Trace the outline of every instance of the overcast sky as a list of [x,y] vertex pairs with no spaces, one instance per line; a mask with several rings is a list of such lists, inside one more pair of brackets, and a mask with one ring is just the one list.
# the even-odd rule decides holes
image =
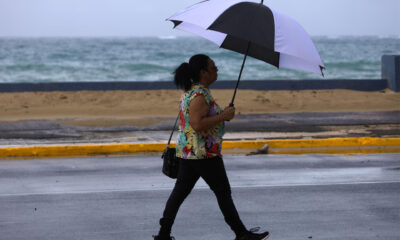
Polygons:
[[[169,36],[174,35],[179,36],[188,35],[178,30],[172,30],[172,23],[164,21],[168,16],[200,0],[185,0],[0,0],[0,36],[80,36]],[[265,4],[296,19],[306,30],[311,35],[316,36],[325,35],[329,36],[348,35],[373,35],[386,36],[391,35],[400,36],[400,0],[264,0]]]

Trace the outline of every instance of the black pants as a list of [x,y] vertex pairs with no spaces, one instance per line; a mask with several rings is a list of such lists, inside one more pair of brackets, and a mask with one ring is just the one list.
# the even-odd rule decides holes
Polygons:
[[246,231],[246,229],[242,222],[234,205],[231,195],[231,190],[222,158],[218,157],[214,157],[214,158],[195,160],[180,159],[180,168],[175,186],[168,200],[163,214],[163,218],[160,219],[161,228],[159,234],[161,236],[170,236],[172,226],[180,206],[191,191],[199,178],[202,177],[215,194],[221,211],[226,222],[235,233],[237,235],[239,235]]

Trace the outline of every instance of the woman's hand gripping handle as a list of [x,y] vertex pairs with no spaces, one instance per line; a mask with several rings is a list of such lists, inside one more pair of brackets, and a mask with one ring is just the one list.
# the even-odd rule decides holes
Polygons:
[[229,121],[234,118],[235,114],[235,108],[231,106],[229,106],[224,109],[224,110],[221,114],[223,120],[225,121]]

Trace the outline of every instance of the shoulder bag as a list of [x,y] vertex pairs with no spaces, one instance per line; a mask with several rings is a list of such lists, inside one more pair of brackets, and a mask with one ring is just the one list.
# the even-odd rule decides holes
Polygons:
[[168,143],[161,157],[163,159],[163,163],[162,172],[167,176],[173,179],[176,179],[178,174],[179,168],[179,161],[176,157],[176,148],[170,148],[170,142],[176,127],[177,122],[179,118],[179,112],[169,138]]

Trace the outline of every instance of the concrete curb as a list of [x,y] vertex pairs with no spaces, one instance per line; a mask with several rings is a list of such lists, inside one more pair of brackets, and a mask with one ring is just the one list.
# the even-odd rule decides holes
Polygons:
[[[278,80],[249,80],[241,81],[240,89],[267,90],[311,90],[334,89],[343,89],[363,91],[377,91],[385,89],[388,87],[388,81],[385,79],[332,79],[328,80],[324,79],[283,80],[282,78]],[[59,82],[37,83],[0,83],[0,92],[29,92],[38,91],[42,92],[53,91],[98,91],[121,90],[144,90],[177,89],[172,81],[140,82],[117,82],[114,81],[110,82]],[[213,89],[233,89],[237,80],[222,80],[214,83],[213,85]],[[392,71],[392,67],[388,66],[387,71]]]
[[[317,139],[300,139],[278,140],[231,141],[223,141],[223,152],[242,151],[247,150],[247,151],[259,149],[268,144],[269,154],[309,154],[313,153],[330,154],[373,153],[400,153],[400,138],[383,138],[364,137],[360,138],[339,138]],[[155,152],[161,153],[166,146],[166,143],[133,143],[129,144],[97,144],[75,145],[55,145],[0,148],[0,159],[20,157],[34,158],[41,157],[59,157],[82,156],[105,155],[114,155],[131,154]],[[172,143],[172,148],[176,145]]]

